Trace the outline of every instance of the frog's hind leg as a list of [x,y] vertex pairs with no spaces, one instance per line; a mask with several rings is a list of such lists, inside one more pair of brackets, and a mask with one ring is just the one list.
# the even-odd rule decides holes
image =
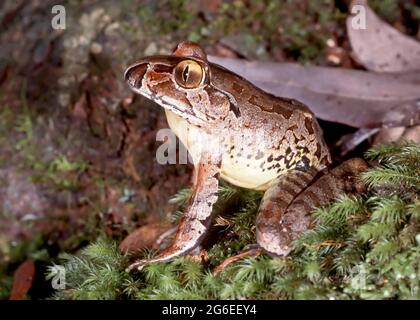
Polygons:
[[197,247],[205,236],[212,219],[212,208],[217,199],[218,185],[218,181],[220,170],[220,163],[214,164],[211,159],[207,162],[203,162],[197,165],[197,177],[195,180],[193,193],[189,201],[189,205],[180,222],[178,228],[173,244],[153,259],[147,260],[139,260],[129,266],[127,272],[136,269],[141,270],[145,265],[156,262],[167,262],[190,252]]
[[269,253],[276,256],[285,256],[291,251],[290,242],[296,239],[306,230],[311,227],[312,220],[309,214],[312,209],[329,203],[343,193],[348,194],[355,194],[363,192],[367,187],[359,177],[360,173],[368,169],[367,163],[363,160],[359,158],[354,158],[344,162],[318,179],[315,179],[316,173],[314,170],[304,172],[292,171],[285,176],[279,178],[266,192],[261,203],[258,217],[257,218],[257,242]]
[[[290,251],[290,243],[293,237],[289,229],[284,226],[282,222],[284,214],[289,206],[293,201],[314,179],[319,172],[314,168],[310,168],[304,171],[294,169],[278,177],[266,191],[262,199],[259,210],[256,222],[256,234],[258,244],[268,253],[278,256],[282,256],[287,255]],[[297,222],[305,227],[309,227],[309,219],[305,218],[301,221]]]

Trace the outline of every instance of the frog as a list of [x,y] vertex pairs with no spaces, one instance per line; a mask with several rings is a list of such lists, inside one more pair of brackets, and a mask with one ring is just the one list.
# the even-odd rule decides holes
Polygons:
[[256,218],[256,244],[263,252],[275,257],[285,257],[292,251],[292,243],[315,224],[309,212],[312,208],[328,203],[344,192],[348,194],[363,192],[365,186],[357,176],[368,168],[363,159],[355,158],[348,160],[333,168],[330,151],[324,139],[322,130],[314,114],[307,105],[295,99],[275,96],[260,89],[244,78],[219,65],[209,62],[206,52],[199,44],[187,41],[179,43],[172,54],[145,57],[128,67],[125,72],[124,79],[131,90],[153,101],[163,108],[170,128],[186,147],[192,159],[194,170],[193,188],[187,207],[180,221],[172,244],[154,258],[137,260],[129,266],[127,270],[140,270],[150,263],[167,262],[190,253],[197,249],[207,234],[214,218],[213,208],[218,198],[220,178],[238,187],[264,192]]

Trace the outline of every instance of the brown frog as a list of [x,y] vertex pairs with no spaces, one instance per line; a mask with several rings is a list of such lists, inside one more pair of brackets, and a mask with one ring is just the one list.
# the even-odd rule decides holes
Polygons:
[[297,238],[313,224],[308,213],[313,207],[329,202],[342,192],[360,192],[365,187],[355,176],[368,167],[362,159],[352,159],[331,170],[327,170],[331,163],[330,153],[322,135],[322,131],[314,115],[307,106],[295,100],[273,96],[256,87],[241,77],[218,65],[209,62],[203,49],[195,43],[183,42],[176,49],[172,55],[147,57],[128,68],[125,73],[125,78],[132,90],[152,100],[164,108],[169,125],[187,148],[193,159],[195,171],[195,182],[189,205],[179,225],[173,244],[153,259],[137,261],[128,268],[141,268],[147,263],[167,261],[188,253],[199,246],[212,221],[212,208],[218,198],[219,177],[239,187],[265,191],[256,221],[257,244],[266,252],[275,256],[286,256],[291,250],[291,241]]

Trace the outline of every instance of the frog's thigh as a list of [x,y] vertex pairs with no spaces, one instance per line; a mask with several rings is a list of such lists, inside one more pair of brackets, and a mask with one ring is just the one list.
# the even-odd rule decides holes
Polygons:
[[[301,192],[297,191],[309,178],[310,172],[306,174],[308,178],[304,179],[295,188],[297,173],[292,172],[283,178],[279,178],[276,184],[273,185],[264,196],[257,221],[257,241],[267,252],[277,255],[287,255],[290,250],[290,242],[297,239],[302,233],[310,227],[311,223],[311,218],[308,214],[313,208],[325,205],[329,203],[343,193],[348,194],[358,194],[365,191],[366,186],[360,178],[360,174],[368,169],[368,164],[362,159],[358,158],[354,158],[344,162],[311,184],[306,188],[300,188]],[[276,228],[278,231],[277,236],[275,232]]]
[[353,158],[342,163],[318,179],[300,194],[296,198],[287,209],[282,220],[282,224],[290,229],[292,240],[296,239],[308,228],[307,224],[300,223],[309,219],[308,214],[315,208],[329,204],[341,194],[345,194],[349,195],[363,193],[366,189],[366,185],[360,178],[360,174],[368,169],[368,165],[363,159],[357,158]]
[[[257,219],[256,224],[257,242],[264,250],[271,254],[280,256],[287,255],[290,251],[290,242],[292,238],[290,227],[283,224],[284,215],[288,207],[296,197],[314,178],[319,171],[314,168],[310,168],[305,171],[296,170],[292,170],[278,177],[270,186],[266,191],[261,202]],[[310,222],[308,218],[304,216],[302,221],[297,220],[294,222],[307,228]]]

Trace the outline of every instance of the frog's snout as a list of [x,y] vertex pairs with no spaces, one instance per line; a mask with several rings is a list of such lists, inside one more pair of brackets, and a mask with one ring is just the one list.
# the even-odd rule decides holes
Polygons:
[[140,63],[138,63],[131,66],[127,68],[124,74],[124,78],[126,82],[130,85],[131,88],[136,89],[140,89],[140,88],[142,84],[142,79],[146,72],[148,67],[148,63],[144,62]]

